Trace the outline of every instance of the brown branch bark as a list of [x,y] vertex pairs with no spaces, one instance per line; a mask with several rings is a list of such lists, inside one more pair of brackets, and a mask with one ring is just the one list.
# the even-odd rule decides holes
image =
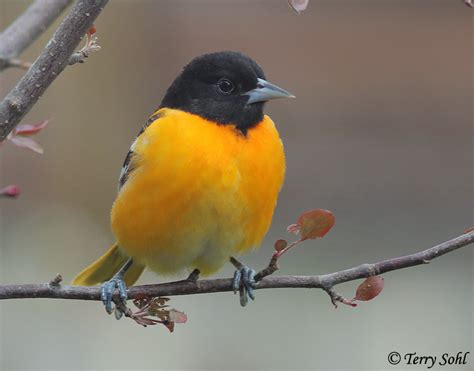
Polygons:
[[21,62],[16,59],[19,55],[41,35],[68,5],[72,3],[72,0],[35,0],[15,21],[0,34],[0,71],[8,67],[16,67],[25,68],[25,62]]
[[[375,263],[362,265],[333,273],[315,276],[265,276],[258,284],[257,289],[290,288],[319,288],[324,290],[330,295],[332,300],[344,302],[345,299],[335,292],[332,287],[342,283],[405,268],[428,263],[434,259],[470,244],[474,243],[474,232],[470,232],[425,250],[412,254],[400,257],[392,258]],[[49,298],[60,299],[91,300],[100,300],[100,287],[82,287],[60,286],[57,277],[49,283],[45,284],[0,285],[0,300],[5,299]],[[129,300],[150,297],[201,294],[233,291],[231,278],[217,279],[199,280],[195,282],[187,280],[158,284],[135,286],[128,289]]]
[[103,8],[109,0],[77,0],[70,12],[58,28],[36,61],[18,83],[0,103],[0,142],[4,140],[10,132],[30,110],[39,98],[56,78],[66,67],[72,54]]

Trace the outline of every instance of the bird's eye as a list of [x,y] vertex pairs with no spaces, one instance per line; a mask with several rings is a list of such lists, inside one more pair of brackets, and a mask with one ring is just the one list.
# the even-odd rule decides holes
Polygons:
[[224,78],[220,80],[219,81],[217,84],[220,91],[225,94],[230,94],[234,89],[234,84],[229,80]]

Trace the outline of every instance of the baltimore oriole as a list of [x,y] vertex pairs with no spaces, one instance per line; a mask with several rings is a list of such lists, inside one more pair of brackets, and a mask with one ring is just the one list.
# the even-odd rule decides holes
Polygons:
[[[277,98],[295,97],[288,92],[266,81],[264,72],[256,62],[241,53],[233,52],[218,52],[197,57],[186,66],[168,89],[157,111],[153,113],[132,144],[124,162],[119,181],[119,190],[111,212],[111,226],[117,242],[112,245],[103,256],[81,272],[73,281],[73,285],[94,285],[102,283],[102,298],[108,312],[112,312],[112,296],[117,288],[123,301],[127,298],[126,285],[133,285],[146,267],[160,274],[176,273],[187,270],[208,275],[217,271],[234,255],[241,254],[260,244],[270,225],[277,199],[285,175],[285,158],[282,142],[272,120],[262,112],[265,101]],[[246,305],[248,295],[253,299],[254,277],[255,271],[245,266],[237,269],[234,278],[234,288],[242,287],[246,293],[240,304]]]

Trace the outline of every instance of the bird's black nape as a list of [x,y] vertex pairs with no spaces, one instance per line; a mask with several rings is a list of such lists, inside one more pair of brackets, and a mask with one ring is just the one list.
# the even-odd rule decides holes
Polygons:
[[242,53],[234,52],[218,52],[199,56],[189,63],[168,89],[160,107],[179,109],[202,117],[218,124],[233,124],[244,134],[263,119],[263,102],[248,104],[249,97],[243,94],[257,87],[258,79],[265,79],[264,72],[256,62]]

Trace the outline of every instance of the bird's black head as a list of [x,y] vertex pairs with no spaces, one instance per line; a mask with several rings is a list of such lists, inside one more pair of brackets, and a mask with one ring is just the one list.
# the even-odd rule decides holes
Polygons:
[[260,122],[263,118],[263,103],[268,100],[281,97],[293,97],[290,93],[267,82],[263,70],[255,61],[241,53],[235,52],[218,52],[197,57],[187,65],[168,89],[159,108],[173,108],[192,113],[219,124],[233,124],[246,135],[247,130]]

